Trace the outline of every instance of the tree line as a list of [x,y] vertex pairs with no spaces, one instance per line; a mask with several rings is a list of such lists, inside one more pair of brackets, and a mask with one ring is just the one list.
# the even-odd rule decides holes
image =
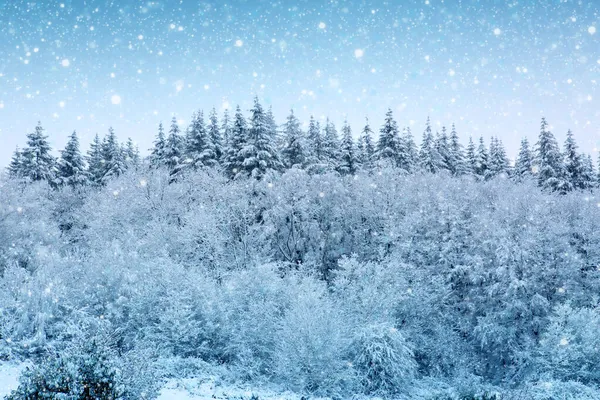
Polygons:
[[238,105],[232,118],[226,110],[220,121],[214,107],[206,120],[203,111],[196,112],[184,133],[173,116],[168,133],[161,122],[149,156],[143,159],[131,138],[121,145],[112,127],[102,140],[96,134],[86,155],[82,155],[77,134],[73,132],[57,160],[54,156],[40,122],[32,133],[28,134],[26,147],[22,150],[16,149],[8,169],[8,176],[35,181],[45,180],[56,186],[103,185],[129,168],[143,166],[168,168],[172,181],[187,171],[205,168],[219,168],[228,178],[252,177],[260,180],[268,171],[281,171],[292,168],[302,168],[313,174],[335,171],[343,175],[354,174],[360,170],[372,170],[390,165],[408,174],[420,171],[432,173],[445,172],[453,176],[471,175],[481,180],[488,180],[498,176],[510,177],[516,181],[535,179],[540,187],[554,192],[565,193],[576,189],[587,190],[600,185],[600,167],[597,174],[591,155],[579,152],[573,133],[569,130],[562,151],[545,118],[542,118],[537,142],[532,147],[526,137],[522,139],[519,152],[513,165],[509,160],[504,145],[498,137],[492,137],[488,147],[481,136],[477,142],[471,136],[466,147],[461,144],[454,123],[449,132],[444,125],[435,135],[428,117],[422,137],[421,146],[417,146],[410,128],[400,129],[390,108],[376,138],[368,119],[356,141],[350,126],[345,120],[339,135],[334,123],[327,118],[323,126],[312,115],[305,132],[292,109],[283,126],[276,123],[271,109],[265,110],[256,97],[247,119]]

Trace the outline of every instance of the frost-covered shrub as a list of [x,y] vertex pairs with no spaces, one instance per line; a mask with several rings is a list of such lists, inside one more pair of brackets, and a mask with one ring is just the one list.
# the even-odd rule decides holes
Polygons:
[[416,374],[417,366],[412,349],[400,331],[389,324],[378,324],[369,326],[361,330],[351,345],[351,351],[353,355],[353,365],[357,372],[363,389],[368,393],[393,393],[406,391],[406,386],[410,385]]
[[356,384],[351,361],[347,356],[351,327],[345,324],[344,318],[328,298],[323,285],[316,283],[312,285],[306,285],[304,293],[300,293],[284,317],[278,330],[275,334],[276,344],[274,356],[273,373],[279,383],[290,389],[317,394],[347,393]]
[[549,375],[558,380],[571,381],[577,381],[587,384],[600,384],[600,320],[600,310],[596,308],[572,308],[568,305],[562,305],[557,307],[551,316],[549,326],[543,334],[540,341],[537,365],[540,373]]
[[524,389],[515,391],[515,398],[522,398],[534,400],[596,400],[600,398],[600,390],[595,386],[584,385],[584,383],[575,381],[564,381],[548,380],[546,381],[540,381],[532,384],[528,384]]

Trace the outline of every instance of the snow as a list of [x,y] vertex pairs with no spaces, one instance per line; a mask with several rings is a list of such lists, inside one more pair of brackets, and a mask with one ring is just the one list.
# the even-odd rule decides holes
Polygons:
[[[300,400],[303,396],[290,392],[279,393],[266,389],[259,389],[239,386],[221,385],[215,377],[209,377],[204,379],[200,378],[176,379],[169,380],[160,393],[157,400],[200,400],[231,399],[248,400],[255,396],[262,400]],[[310,397],[314,400],[318,399]]]
[[0,399],[2,399],[9,394],[18,387],[18,378],[22,370],[25,368],[26,364],[22,363],[19,364],[10,362],[0,362]]

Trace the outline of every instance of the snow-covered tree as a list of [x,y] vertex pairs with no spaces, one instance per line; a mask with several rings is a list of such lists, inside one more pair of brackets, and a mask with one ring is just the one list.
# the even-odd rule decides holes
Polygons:
[[154,142],[154,146],[151,150],[150,159],[150,164],[155,167],[157,167],[165,164],[164,154],[165,154],[166,139],[162,122],[158,126],[158,132],[156,138]]
[[514,170],[517,180],[522,180],[526,178],[531,177],[533,172],[532,169],[533,167],[534,157],[530,149],[528,140],[525,136],[521,141],[520,148],[515,164]]
[[501,141],[496,137],[492,137],[491,140],[489,158],[489,167],[486,173],[486,178],[492,178],[501,175],[509,175],[509,161],[507,157],[505,149]]
[[452,129],[450,134],[449,145],[449,155],[448,162],[450,169],[451,173],[456,176],[460,176],[468,174],[469,168],[465,159],[463,148],[461,144],[454,124],[452,124]]
[[324,163],[328,164],[329,167],[335,167],[339,159],[340,145],[337,131],[334,123],[327,118],[325,125],[321,143],[322,147],[322,151],[321,151]]
[[127,141],[123,150],[124,150],[127,165],[134,167],[138,167],[141,161],[140,153],[139,152],[139,148],[134,143],[131,137],[128,137]]
[[452,172],[452,165],[451,152],[448,134],[445,126],[442,126],[442,130],[441,134],[437,133],[435,143],[435,148],[440,156],[441,163],[440,164],[440,169]]
[[84,159],[80,151],[80,147],[78,137],[75,130],[70,136],[64,150],[62,150],[57,165],[57,183],[63,185],[68,185],[73,187],[86,184],[89,182],[89,175],[85,165]]
[[357,157],[351,129],[347,121],[345,121],[342,130],[342,136],[340,148],[340,160],[337,169],[340,173],[346,175],[351,174],[355,174],[358,168],[359,161]]
[[489,168],[489,154],[486,146],[484,140],[483,135],[479,139],[479,144],[476,153],[475,157],[476,161],[475,164],[475,168],[474,173],[483,180],[487,176]]
[[401,162],[400,157],[401,152],[403,152],[402,144],[398,128],[397,123],[393,117],[393,113],[390,108],[386,113],[384,123],[380,130],[379,138],[377,144],[376,157],[379,162],[389,163],[390,165],[399,166]]
[[269,120],[258,98],[254,98],[254,107],[251,109],[250,124],[247,141],[241,151],[242,161],[242,169],[246,175],[251,176],[260,180],[269,170],[280,170],[282,166],[274,141],[275,140]]
[[14,178],[18,178],[22,177],[22,166],[23,160],[22,153],[17,145],[14,152],[7,170],[9,177]]
[[90,145],[89,149],[86,156],[87,166],[87,173],[91,184],[98,185],[102,183],[102,178],[104,174],[104,160],[102,154],[102,144],[98,134],[96,134]]
[[209,131],[207,130],[204,119],[203,112],[201,110],[192,117],[192,121],[187,131],[186,138],[186,152],[185,150],[186,164],[194,168],[211,167],[216,165],[218,161],[216,149]]
[[208,133],[213,145],[216,157],[217,162],[220,162],[223,154],[223,142],[219,126],[218,118],[217,113],[215,107],[211,111],[209,118]]
[[473,140],[472,136],[469,137],[469,142],[466,149],[466,157],[465,155],[467,168],[469,174],[477,174],[477,169],[478,165],[477,160],[477,154],[475,144]]
[[581,185],[580,188],[584,190],[588,190],[595,187],[595,173],[593,161],[591,155],[582,155],[582,167],[581,171],[580,180]]
[[185,142],[180,133],[181,132],[175,117],[173,116],[168,136],[165,142],[165,146],[163,156],[164,160],[164,164],[168,169],[172,178],[179,174],[184,166],[185,158]]
[[577,151],[578,147],[574,138],[572,131],[568,129],[566,140],[564,146],[564,165],[565,177],[574,189],[584,189],[586,185],[583,180],[582,174],[583,170],[583,163],[580,155]]
[[242,151],[246,145],[248,138],[248,129],[246,121],[239,106],[237,106],[227,146],[225,150],[223,165],[224,165],[227,175],[231,178],[236,178],[243,175],[243,163],[244,159],[242,155]]
[[221,132],[222,138],[223,154],[225,154],[227,146],[228,146],[230,137],[231,135],[231,123],[229,115],[229,110],[225,108],[224,112],[223,117],[221,121]]
[[426,123],[426,128],[423,134],[423,137],[419,154],[419,160],[421,169],[427,172],[436,173],[443,167],[443,161],[438,151],[432,131],[429,116]]
[[307,148],[309,156],[309,160],[308,163],[312,165],[317,165],[321,163],[323,159],[323,148],[321,130],[319,122],[315,120],[311,114],[307,134]]
[[281,151],[282,159],[286,167],[303,167],[307,161],[307,154],[306,145],[303,132],[300,126],[300,123],[298,119],[294,114],[292,109],[283,127],[283,147]]
[[22,175],[30,180],[35,181],[45,180],[51,182],[54,178],[56,169],[55,160],[51,153],[52,150],[48,142],[48,136],[44,134],[44,130],[39,121],[34,132],[27,135],[27,146],[23,149],[22,156]]
[[561,153],[557,142],[554,136],[548,129],[548,125],[545,118],[542,118],[540,132],[536,146],[536,153],[535,164],[538,170],[537,175],[538,185],[544,189],[563,193],[572,189],[570,182],[566,179],[563,161],[563,157]]
[[119,143],[113,128],[111,126],[108,133],[104,138],[101,147],[101,152],[103,163],[103,173],[101,179],[102,183],[106,183],[110,180],[119,176],[125,172],[127,168],[125,152]]
[[373,132],[370,126],[368,118],[366,118],[366,122],[364,127],[359,138],[357,148],[357,154],[359,161],[365,169],[370,169],[373,163],[376,149],[373,137]]
[[406,127],[403,131],[402,140],[404,153],[401,159],[404,164],[402,164],[399,166],[409,172],[412,172],[418,169],[419,163],[419,151],[411,131],[410,127]]

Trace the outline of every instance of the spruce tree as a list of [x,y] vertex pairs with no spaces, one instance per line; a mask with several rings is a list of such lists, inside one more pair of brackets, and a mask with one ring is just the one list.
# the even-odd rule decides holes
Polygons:
[[215,108],[213,108],[210,114],[209,119],[208,133],[213,145],[217,163],[220,162],[223,155],[223,142],[219,126],[218,118],[217,113]]
[[534,159],[532,152],[531,152],[528,140],[524,137],[521,141],[519,153],[516,160],[514,170],[514,174],[515,178],[519,181],[528,178],[532,176],[532,171]]
[[568,130],[564,148],[564,157],[565,177],[574,189],[585,189],[585,184],[582,177],[583,169],[583,163],[580,155],[577,151],[578,147],[576,143],[571,130]]
[[468,145],[466,151],[466,163],[467,173],[470,174],[476,175],[477,171],[477,157],[476,148],[472,137],[470,135]]
[[595,174],[593,161],[591,155],[582,155],[582,166],[580,178],[581,185],[581,189],[586,190],[591,189],[595,187]]
[[451,158],[451,153],[448,134],[445,126],[442,126],[442,133],[436,135],[435,147],[437,151],[440,156],[440,169],[452,172],[453,164]]
[[103,171],[101,181],[105,183],[114,178],[118,177],[126,171],[126,157],[122,148],[118,142],[114,129],[111,126],[107,135],[104,139],[101,146],[101,151],[103,163]]
[[474,173],[483,180],[488,174],[489,164],[489,155],[482,135],[479,139],[479,144],[476,152],[475,159],[475,168]]
[[196,168],[210,167],[215,166],[218,162],[216,150],[212,139],[209,132],[206,127],[204,119],[203,112],[201,111],[193,115],[192,121],[187,131],[186,140],[186,149],[185,154],[186,160],[186,164]]
[[336,166],[339,159],[340,145],[337,131],[334,123],[327,118],[323,136],[322,141],[322,152],[323,160],[330,168]]
[[140,156],[138,147],[135,145],[131,137],[128,137],[124,150],[126,157],[126,161],[127,165],[134,167],[138,167],[141,159]]
[[230,178],[234,179],[243,175],[243,162],[242,151],[246,145],[248,138],[248,129],[246,121],[239,106],[237,106],[235,115],[224,157],[223,163],[226,173]]
[[102,178],[104,174],[104,160],[102,156],[102,145],[98,134],[96,134],[92,142],[88,151],[86,159],[88,166],[87,173],[90,183],[96,185],[100,185],[102,182]]
[[469,169],[466,162],[465,157],[462,146],[459,140],[457,132],[454,124],[452,124],[452,130],[450,135],[449,152],[449,164],[451,173],[455,176],[460,176],[464,175],[468,173]]
[[243,160],[242,166],[245,174],[259,180],[263,178],[266,173],[271,170],[280,170],[282,165],[274,143],[274,138],[270,121],[265,112],[257,97],[254,100],[254,105],[251,110],[250,123],[250,127],[248,133],[248,139],[241,153]]
[[293,110],[291,110],[289,115],[283,128],[283,138],[282,159],[286,167],[303,167],[306,163],[307,160],[306,147],[303,133],[300,127],[300,122],[294,114]]
[[79,141],[76,132],[74,131],[69,138],[64,150],[62,150],[57,166],[57,183],[61,185],[68,185],[74,187],[80,185],[86,185],[89,181],[89,175],[86,169],[84,160],[82,154],[81,156]]
[[426,124],[426,128],[423,134],[423,138],[419,154],[420,166],[425,172],[436,173],[442,168],[442,159],[437,149],[434,137],[431,128],[430,120],[428,116]]
[[231,134],[231,123],[229,115],[228,109],[225,109],[221,124],[222,143],[223,149],[223,156],[226,153],[230,138]]
[[23,176],[33,181],[38,181],[45,180],[52,183],[55,175],[56,163],[54,158],[51,154],[51,148],[40,122],[38,122],[34,132],[27,135],[27,144],[22,153],[22,172]]
[[9,177],[14,178],[23,178],[23,157],[21,152],[18,146],[17,146],[13,155],[10,163],[7,170]]
[[315,121],[314,117],[311,114],[307,134],[307,144],[309,159],[308,163],[312,165],[322,164],[321,163],[323,159],[323,139],[321,133],[320,125],[318,121]]
[[538,185],[544,189],[561,193],[564,193],[572,189],[571,185],[565,178],[565,174],[563,160],[558,144],[553,134],[547,129],[548,125],[544,117],[542,119],[540,132],[536,148],[536,157],[535,162],[537,169],[537,177]]
[[406,127],[403,132],[402,139],[405,155],[403,158],[406,164],[400,167],[410,172],[412,172],[418,169],[419,161],[419,151],[416,144],[410,128],[411,127]]
[[377,144],[376,157],[379,163],[387,163],[394,166],[400,166],[400,154],[402,150],[402,145],[397,124],[397,123],[393,117],[393,113],[390,108],[386,113],[384,123],[380,130],[379,139]]
[[171,123],[169,134],[165,142],[164,155],[164,163],[173,179],[182,171],[185,162],[184,158],[185,142],[180,133],[181,132],[175,117],[173,117]]
[[165,165],[165,161],[164,156],[165,152],[166,142],[163,125],[161,121],[159,124],[158,133],[154,142],[154,146],[151,150],[150,159],[150,164],[155,167],[157,167]]
[[356,150],[354,144],[351,128],[346,120],[342,129],[342,137],[340,147],[340,160],[337,169],[341,174],[346,175],[351,174],[355,174],[358,168],[358,159],[356,154]]
[[359,139],[357,151],[359,160],[363,165],[365,169],[371,169],[373,164],[373,160],[375,155],[376,150],[374,145],[373,132],[370,126],[368,118],[366,118],[366,122]]
[[509,171],[509,161],[506,155],[505,149],[501,141],[496,137],[492,137],[490,146],[489,161],[489,167],[486,173],[486,178],[492,178],[501,175],[508,175]]

